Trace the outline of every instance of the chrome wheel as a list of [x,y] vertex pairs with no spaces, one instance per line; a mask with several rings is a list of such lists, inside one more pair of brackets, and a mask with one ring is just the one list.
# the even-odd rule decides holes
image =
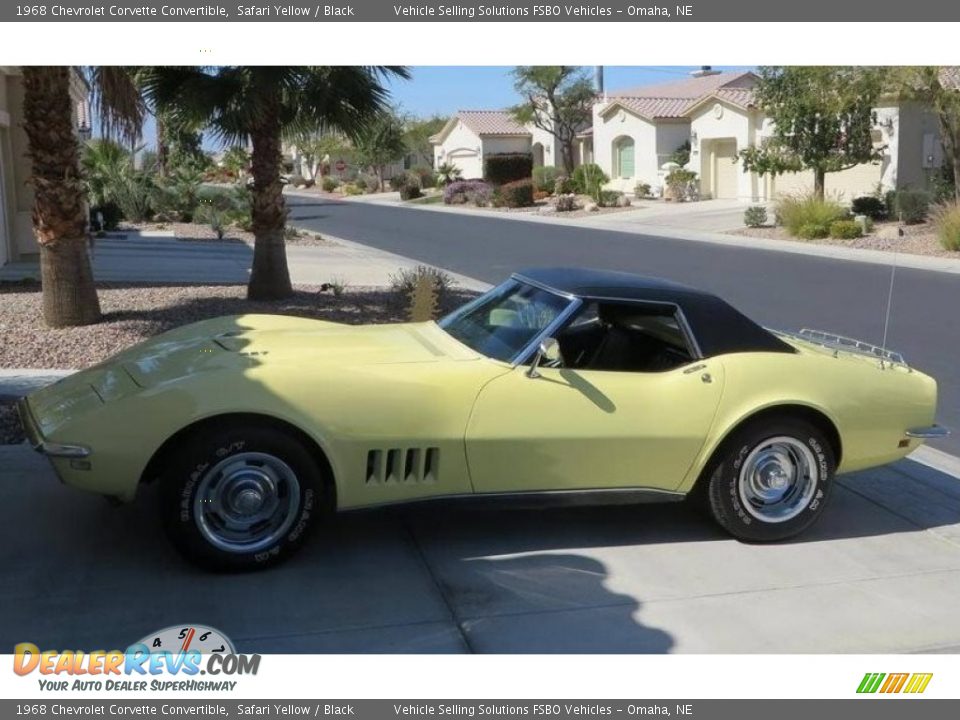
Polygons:
[[243,452],[231,456],[219,462],[202,477],[195,495],[193,512],[197,527],[208,542],[225,551],[239,553],[257,552],[273,545],[292,526],[300,500],[300,486],[295,473],[285,462],[270,454],[254,452]]
[[819,467],[812,451],[805,443],[793,437],[780,436],[766,440],[753,449],[741,465],[738,482],[740,499],[746,511],[755,518],[767,523],[778,523],[790,520],[805,510],[813,498],[819,479]]

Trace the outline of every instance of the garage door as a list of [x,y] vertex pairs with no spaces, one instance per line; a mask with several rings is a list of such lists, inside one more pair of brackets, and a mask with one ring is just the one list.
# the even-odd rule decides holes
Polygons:
[[737,156],[736,140],[725,140],[714,143],[714,156],[715,160],[714,169],[714,197],[721,199],[735,199],[738,195],[738,178],[740,170],[739,164],[734,162]]
[[469,179],[482,178],[483,172],[479,153],[475,151],[464,149],[460,149],[449,153],[446,160],[459,168],[464,179]]

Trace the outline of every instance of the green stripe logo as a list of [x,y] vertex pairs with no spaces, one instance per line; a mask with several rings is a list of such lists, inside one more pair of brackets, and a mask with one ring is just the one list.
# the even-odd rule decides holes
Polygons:
[[923,693],[933,676],[932,673],[868,673],[864,675],[856,691],[859,694],[896,694],[900,693],[917,694]]

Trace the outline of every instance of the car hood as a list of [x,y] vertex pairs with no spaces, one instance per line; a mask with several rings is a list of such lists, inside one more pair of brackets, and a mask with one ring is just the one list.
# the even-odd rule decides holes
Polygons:
[[31,406],[47,432],[68,417],[142,390],[190,376],[224,369],[243,370],[267,364],[296,363],[302,368],[305,362],[315,367],[477,360],[480,356],[448,335],[433,322],[420,323],[354,326],[287,316],[244,315],[224,317],[183,326],[140,343],[95,366],[67,377],[30,395]]
[[193,324],[158,336],[112,358],[109,364],[122,367],[139,387],[148,387],[180,377],[227,367],[244,368],[268,364],[295,362],[316,365],[344,365],[357,366],[370,364],[430,362],[477,359],[478,355],[453,339],[432,322],[420,323],[354,326],[287,316],[260,315],[229,316]]

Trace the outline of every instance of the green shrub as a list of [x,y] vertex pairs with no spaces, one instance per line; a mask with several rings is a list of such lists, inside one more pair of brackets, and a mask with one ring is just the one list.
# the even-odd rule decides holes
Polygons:
[[376,175],[370,174],[359,175],[356,181],[357,186],[360,187],[368,193],[374,193],[380,191],[380,180]]
[[938,172],[935,172],[930,179],[929,185],[932,198],[935,203],[942,204],[951,204],[956,196],[956,180],[950,163],[945,163]]
[[339,183],[333,178],[329,176],[324,176],[321,182],[322,189],[327,192],[333,192],[338,187]]
[[863,215],[873,220],[881,220],[887,218],[887,209],[886,204],[880,197],[874,196],[863,196],[853,199],[851,208],[854,215]]
[[943,248],[952,251],[960,251],[960,204],[955,202],[941,205],[934,209],[933,220],[938,238]]
[[747,227],[756,228],[766,225],[768,221],[768,215],[766,207],[762,206],[749,206],[744,213],[744,223]]
[[829,237],[836,239],[853,239],[861,237],[863,233],[860,224],[853,220],[836,220],[829,227]]
[[576,192],[574,184],[571,178],[565,175],[557,176],[553,190],[554,194],[557,195],[572,194]]
[[396,179],[401,200],[405,201],[420,198],[423,194],[421,190],[419,176],[411,172],[399,177],[391,179],[391,185],[392,187]]
[[398,174],[391,177],[388,182],[391,190],[395,191],[399,191],[407,184],[408,178],[406,173],[401,173],[403,174]]
[[180,165],[158,185],[154,193],[154,204],[157,211],[168,217],[175,217],[184,222],[192,222],[193,216],[199,205],[203,178],[203,172],[197,164],[185,162]]
[[499,189],[499,196],[501,204],[506,207],[512,208],[528,207],[534,205],[534,199],[533,180],[528,178],[504,184]]
[[462,172],[458,166],[448,162],[438,166],[436,174],[436,184],[442,188],[451,183],[462,179]]
[[533,169],[533,174],[532,174],[535,191],[551,193],[555,192],[556,182],[561,173],[558,168],[550,166],[540,166]]
[[828,237],[830,232],[830,226],[821,223],[811,222],[800,226],[794,236],[804,239],[820,239]]
[[572,178],[573,188],[575,192],[589,195],[599,201],[599,193],[604,184],[609,183],[609,177],[605,174],[600,166],[592,163],[579,165],[574,171]]
[[225,234],[225,230],[229,223],[227,219],[227,213],[223,210],[213,205],[201,205],[194,214],[193,221],[197,223],[207,224],[215,233],[218,239],[223,239]]
[[635,196],[638,198],[648,198],[651,194],[651,185],[645,182],[641,182],[636,184],[634,191]]
[[497,153],[484,156],[483,179],[496,186],[530,178],[533,170],[533,162],[531,153]]
[[675,168],[666,176],[665,181],[668,191],[668,196],[674,199],[679,200],[687,199],[697,178],[697,173],[692,171],[681,168]]
[[800,229],[805,226],[814,226],[823,230],[823,234],[815,237],[828,237],[830,224],[838,220],[846,219],[848,213],[837,201],[830,199],[820,200],[811,194],[803,196],[789,196],[779,199],[776,206],[776,210],[778,222],[783,225],[791,236],[798,237],[806,237],[800,234]]
[[927,218],[931,199],[929,193],[922,190],[904,189],[897,191],[894,195],[894,201],[892,207],[894,211],[894,217],[907,224],[916,224],[924,222]]
[[345,195],[350,196],[359,195],[364,193],[364,190],[357,185],[351,183],[343,186],[342,190]]
[[96,232],[116,230],[120,222],[124,217],[119,207],[114,202],[108,202],[90,209],[90,221],[91,229]]
[[422,197],[423,193],[418,185],[406,185],[400,189],[400,200],[406,201],[416,199]]
[[623,193],[615,190],[600,190],[597,198],[596,198],[598,206],[603,207],[616,207],[620,199],[623,195]]
[[436,187],[437,181],[436,174],[432,168],[425,165],[420,165],[413,167],[411,171],[417,175],[419,179],[421,188],[426,189]]

